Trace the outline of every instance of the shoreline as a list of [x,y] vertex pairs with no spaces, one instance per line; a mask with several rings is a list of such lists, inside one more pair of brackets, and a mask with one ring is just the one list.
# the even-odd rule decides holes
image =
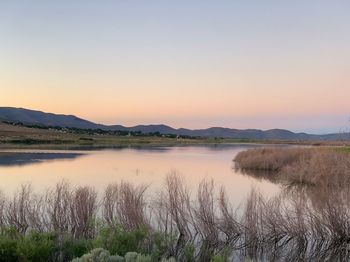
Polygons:
[[323,144],[321,143],[314,143],[307,141],[300,142],[290,141],[237,141],[226,139],[223,141],[214,141],[205,139],[196,141],[155,141],[151,140],[147,141],[143,140],[144,141],[117,141],[110,143],[93,143],[89,144],[79,143],[56,143],[50,142],[40,143],[32,143],[28,144],[24,143],[4,143],[0,141],[0,150],[19,150],[23,149],[44,150],[96,150],[111,149],[134,148],[146,148],[169,147],[205,146],[223,146],[248,145],[255,146],[253,145],[262,146],[302,146],[325,147],[343,148],[350,151],[349,145],[343,145],[328,143]]

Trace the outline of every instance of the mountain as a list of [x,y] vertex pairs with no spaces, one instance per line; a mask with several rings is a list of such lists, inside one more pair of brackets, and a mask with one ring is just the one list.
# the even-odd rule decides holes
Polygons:
[[282,129],[271,129],[266,131],[255,129],[249,129],[243,130],[218,127],[213,127],[205,129],[197,129],[193,130],[183,128],[177,129],[164,125],[139,125],[131,127],[127,127],[120,125],[111,125],[111,126],[99,124],[71,115],[55,114],[21,108],[5,107],[0,107],[0,121],[19,122],[25,124],[33,124],[45,126],[52,126],[67,127],[85,129],[95,129],[129,131],[140,131],[143,133],[153,133],[158,132],[162,134],[171,134],[204,137],[215,137],[241,139],[266,140],[346,140],[350,140],[350,134],[336,134],[316,135],[304,133],[296,133]]
[[104,126],[94,123],[77,117],[72,115],[66,115],[49,113],[45,113],[40,111],[24,109],[25,108],[0,107],[0,120],[14,122],[19,122],[25,124],[34,124],[46,126],[51,126],[70,127],[86,129],[96,129]]

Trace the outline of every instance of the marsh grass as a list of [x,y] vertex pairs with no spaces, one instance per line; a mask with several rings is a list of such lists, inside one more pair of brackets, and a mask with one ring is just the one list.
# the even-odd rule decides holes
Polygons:
[[11,198],[0,193],[0,208],[1,238],[7,236],[10,227],[20,239],[34,233],[53,234],[48,244],[55,246],[49,252],[49,261],[65,261],[73,256],[64,251],[67,246],[67,235],[72,243],[83,243],[80,254],[94,248],[104,248],[113,254],[125,255],[126,252],[138,252],[152,254],[154,261],[173,256],[180,261],[209,261],[211,257],[222,256],[232,259],[247,258],[268,260],[288,257],[327,258],[337,249],[337,254],[346,257],[347,252],[344,248],[350,241],[350,221],[349,192],[343,189],[313,192],[323,198],[320,204],[308,199],[308,193],[303,190],[291,189],[271,199],[265,199],[257,190],[252,190],[243,205],[243,209],[237,213],[229,202],[224,188],[216,188],[212,181],[203,180],[195,193],[191,193],[181,178],[175,174],[170,174],[166,179],[164,188],[157,196],[147,197],[147,186],[137,186],[125,182],[109,185],[100,198],[92,187],[73,187],[64,181],[42,194],[35,193],[30,185],[23,185]]
[[341,151],[329,148],[268,148],[264,149],[253,149],[241,152],[235,157],[235,167],[251,175],[252,174],[256,177],[268,178],[275,181],[288,185],[307,185],[329,187],[338,187],[350,185],[350,155]]
[[293,164],[297,162],[303,158],[309,158],[311,153],[309,149],[299,148],[258,148],[254,149],[251,149],[238,153],[234,160],[238,168],[245,170],[270,171],[279,171],[286,166]]

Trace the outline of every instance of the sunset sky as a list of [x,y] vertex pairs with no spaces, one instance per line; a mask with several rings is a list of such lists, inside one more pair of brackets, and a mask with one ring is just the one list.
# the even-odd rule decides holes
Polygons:
[[164,123],[176,127],[199,128],[218,126],[237,128],[280,128],[317,133],[336,132],[350,127],[350,1],[308,0],[285,1],[277,0],[173,0],[147,0],[142,1],[130,0],[88,0],[32,1],[1,0],[0,5],[0,106],[22,107],[56,113],[73,114],[99,123],[131,125]]

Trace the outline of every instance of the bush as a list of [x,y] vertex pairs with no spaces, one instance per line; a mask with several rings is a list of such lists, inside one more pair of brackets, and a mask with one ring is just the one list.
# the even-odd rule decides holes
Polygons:
[[165,258],[164,258],[159,261],[164,262],[176,262],[176,259],[172,257],[167,259]]
[[125,262],[150,262],[152,261],[151,257],[152,256],[139,254],[135,252],[130,252],[125,255]]
[[[171,235],[167,235],[163,233],[159,232],[154,232],[150,237],[152,246],[151,250],[152,260],[155,261],[160,261],[165,254],[169,251],[169,247],[173,246],[176,241],[176,237]],[[163,260],[166,261],[168,260]]]
[[30,234],[25,236],[21,238],[21,240],[17,242],[17,253],[20,260],[29,261],[46,261],[50,260],[50,257],[55,249],[55,244],[53,240],[54,235],[49,233],[43,233],[31,232]]
[[121,262],[125,261],[124,258],[117,255],[113,256],[110,255],[109,251],[106,250],[101,248],[96,248],[98,249],[94,249],[89,253],[84,255],[80,258],[75,258],[77,259],[72,260],[72,262]]
[[58,245],[58,251],[60,254],[61,260],[66,261],[72,260],[74,258],[79,257],[85,254],[90,251],[93,247],[93,245],[92,240],[86,239],[75,239],[70,235],[65,235],[62,240],[62,244]]
[[151,262],[152,260],[151,256],[149,255],[145,255],[134,252],[130,252],[126,253],[125,257],[123,257],[116,255],[110,255],[110,252],[102,248],[96,248],[87,254],[83,255],[81,258],[77,258],[71,261],[74,262]]
[[186,261],[190,262],[194,262],[195,260],[195,248],[193,244],[189,244],[185,246],[184,250],[184,254]]
[[226,260],[224,259],[225,258],[219,255],[214,256],[211,260],[211,262],[226,262]]
[[49,233],[43,233],[31,232],[27,235],[21,235],[12,229],[8,229],[3,231],[3,233],[0,237],[0,261],[8,261],[6,262],[15,261],[49,261],[52,257],[55,250],[54,235]]
[[9,237],[0,236],[0,261],[3,262],[13,261],[17,261],[17,241],[12,239],[7,238]]
[[107,250],[113,254],[119,254],[123,256],[129,252],[144,252],[143,244],[147,236],[147,229],[138,229],[127,231],[118,226],[113,226],[111,227],[102,228],[94,243],[94,246],[103,248]]

